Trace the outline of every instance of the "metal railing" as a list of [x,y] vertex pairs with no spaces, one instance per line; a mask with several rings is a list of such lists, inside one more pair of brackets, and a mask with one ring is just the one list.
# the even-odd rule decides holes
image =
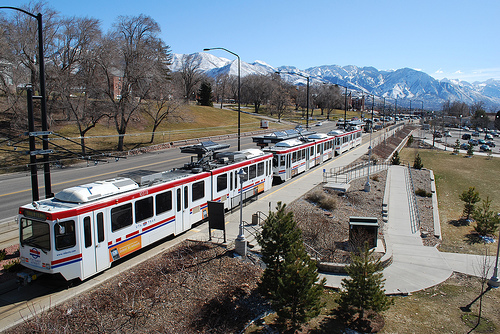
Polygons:
[[323,182],[348,183],[353,180],[359,178],[364,177],[368,175],[368,165],[370,168],[370,173],[375,173],[379,172],[383,170],[387,170],[390,164],[389,162],[383,162],[375,163],[373,161],[369,162],[363,162],[353,163],[345,166],[337,167],[332,168],[328,171],[325,170],[323,174]]
[[414,186],[412,175],[412,169],[409,163],[407,165],[408,167],[405,171],[407,193],[408,195],[408,200],[410,215],[410,222],[412,234],[413,233],[419,232],[421,221],[417,201]]

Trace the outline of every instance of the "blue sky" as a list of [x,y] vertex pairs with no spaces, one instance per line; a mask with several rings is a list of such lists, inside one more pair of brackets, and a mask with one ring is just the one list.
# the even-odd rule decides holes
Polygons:
[[[174,53],[194,53],[209,47],[223,47],[237,53],[243,61],[250,62],[261,60],[273,66],[290,65],[302,69],[323,65],[341,65],[372,66],[380,70],[396,69],[406,67],[420,70],[438,79],[446,78],[470,81],[484,81],[490,78],[500,80],[500,0],[494,0],[435,0],[431,1],[397,0],[302,0],[272,1],[256,0],[252,1],[236,0],[145,0],[141,1],[121,0],[90,0],[82,1],[60,0],[47,0],[47,4],[65,16],[89,16],[101,20],[103,30],[107,31],[119,15],[148,15],[158,22],[162,30],[162,37]],[[231,54],[213,51],[215,55],[231,59]],[[16,0],[3,4],[16,6],[27,1]]]

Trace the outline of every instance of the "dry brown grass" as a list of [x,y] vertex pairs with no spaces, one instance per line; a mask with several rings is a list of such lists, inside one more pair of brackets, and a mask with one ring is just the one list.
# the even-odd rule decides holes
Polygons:
[[475,156],[471,158],[466,158],[462,155],[452,155],[448,152],[428,149],[405,148],[400,155],[404,160],[413,161],[416,154],[419,153],[425,168],[433,170],[436,182],[443,241],[439,249],[446,252],[452,252],[478,254],[484,254],[485,247],[489,249],[490,255],[495,253],[497,244],[486,245],[479,243],[472,237],[473,223],[469,226],[461,224],[459,220],[462,216],[463,202],[459,200],[459,195],[470,187],[475,187],[483,200],[487,197],[492,200],[491,209],[496,212],[500,212],[500,189],[497,176],[500,175],[500,158],[488,159],[484,156]]

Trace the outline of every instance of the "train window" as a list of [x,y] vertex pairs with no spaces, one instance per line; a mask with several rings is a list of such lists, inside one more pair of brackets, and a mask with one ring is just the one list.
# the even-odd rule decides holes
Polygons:
[[257,175],[260,176],[264,175],[265,171],[264,164],[264,162],[260,162],[259,164],[258,162],[257,169]]
[[166,191],[168,192],[161,193],[157,195],[156,195],[155,199],[156,209],[156,215],[158,215],[164,212],[169,211],[172,209],[172,192],[170,191]]
[[297,162],[297,152],[293,152],[292,155],[292,161],[293,163]]
[[54,229],[55,241],[56,250],[61,250],[76,246],[75,226],[75,222],[72,220],[68,221],[60,222],[54,225]]
[[135,207],[135,219],[136,223],[147,219],[153,216],[153,197],[151,196],[146,198],[142,199],[136,201],[134,205]]
[[184,209],[187,209],[189,205],[188,196],[188,187],[186,186],[184,186]]
[[104,241],[104,216],[102,212],[101,212],[97,214],[97,230],[98,242],[100,243]]
[[257,174],[256,173],[256,165],[252,165],[250,166],[249,167],[249,173],[248,178],[251,179],[255,178]]
[[192,200],[193,202],[204,197],[205,195],[205,183],[204,181],[201,181],[193,183],[192,188]]
[[119,230],[128,226],[132,225],[132,203],[128,203],[111,209],[111,226],[112,232]]
[[47,250],[51,250],[50,233],[50,229],[49,224],[30,219],[22,218],[21,221],[21,246],[26,244]]
[[181,188],[177,189],[177,210],[178,212],[181,211],[181,201],[182,203],[181,198],[181,189],[179,189]]
[[217,192],[219,192],[223,190],[227,189],[228,185],[228,178],[227,174],[222,174],[217,177]]
[[233,190],[233,172],[231,172],[230,175],[229,180],[230,178],[230,190]]
[[313,156],[314,154],[314,146],[311,146],[310,149],[310,155]]
[[243,170],[245,173],[245,178],[244,176],[243,181],[248,181],[249,179],[249,174],[248,167],[244,167]]
[[285,157],[286,156],[282,155],[280,157],[280,166],[285,166]]
[[89,216],[85,217],[83,221],[84,229],[84,234],[85,248],[91,247],[92,243],[91,225],[91,221]]

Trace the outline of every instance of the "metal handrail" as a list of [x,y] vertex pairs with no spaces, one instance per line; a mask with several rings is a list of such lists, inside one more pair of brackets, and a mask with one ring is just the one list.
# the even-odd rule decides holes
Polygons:
[[407,182],[406,182],[408,197],[410,213],[410,220],[412,233],[416,233],[420,228],[421,222],[420,215],[418,207],[417,202],[414,186],[412,175],[411,167],[408,162],[407,177]]
[[318,259],[318,262],[321,262],[324,257],[323,254],[322,254],[311,246],[304,242],[303,243],[304,245],[314,253],[316,254],[316,258]]
[[373,163],[373,160],[368,162],[360,162],[344,166],[331,168],[330,171],[324,171],[323,176],[323,182],[327,183],[329,179],[334,179],[337,184],[341,176],[344,183],[348,183],[353,180],[367,175],[368,167],[370,165],[370,172],[375,173],[384,170],[388,169],[390,162]]

